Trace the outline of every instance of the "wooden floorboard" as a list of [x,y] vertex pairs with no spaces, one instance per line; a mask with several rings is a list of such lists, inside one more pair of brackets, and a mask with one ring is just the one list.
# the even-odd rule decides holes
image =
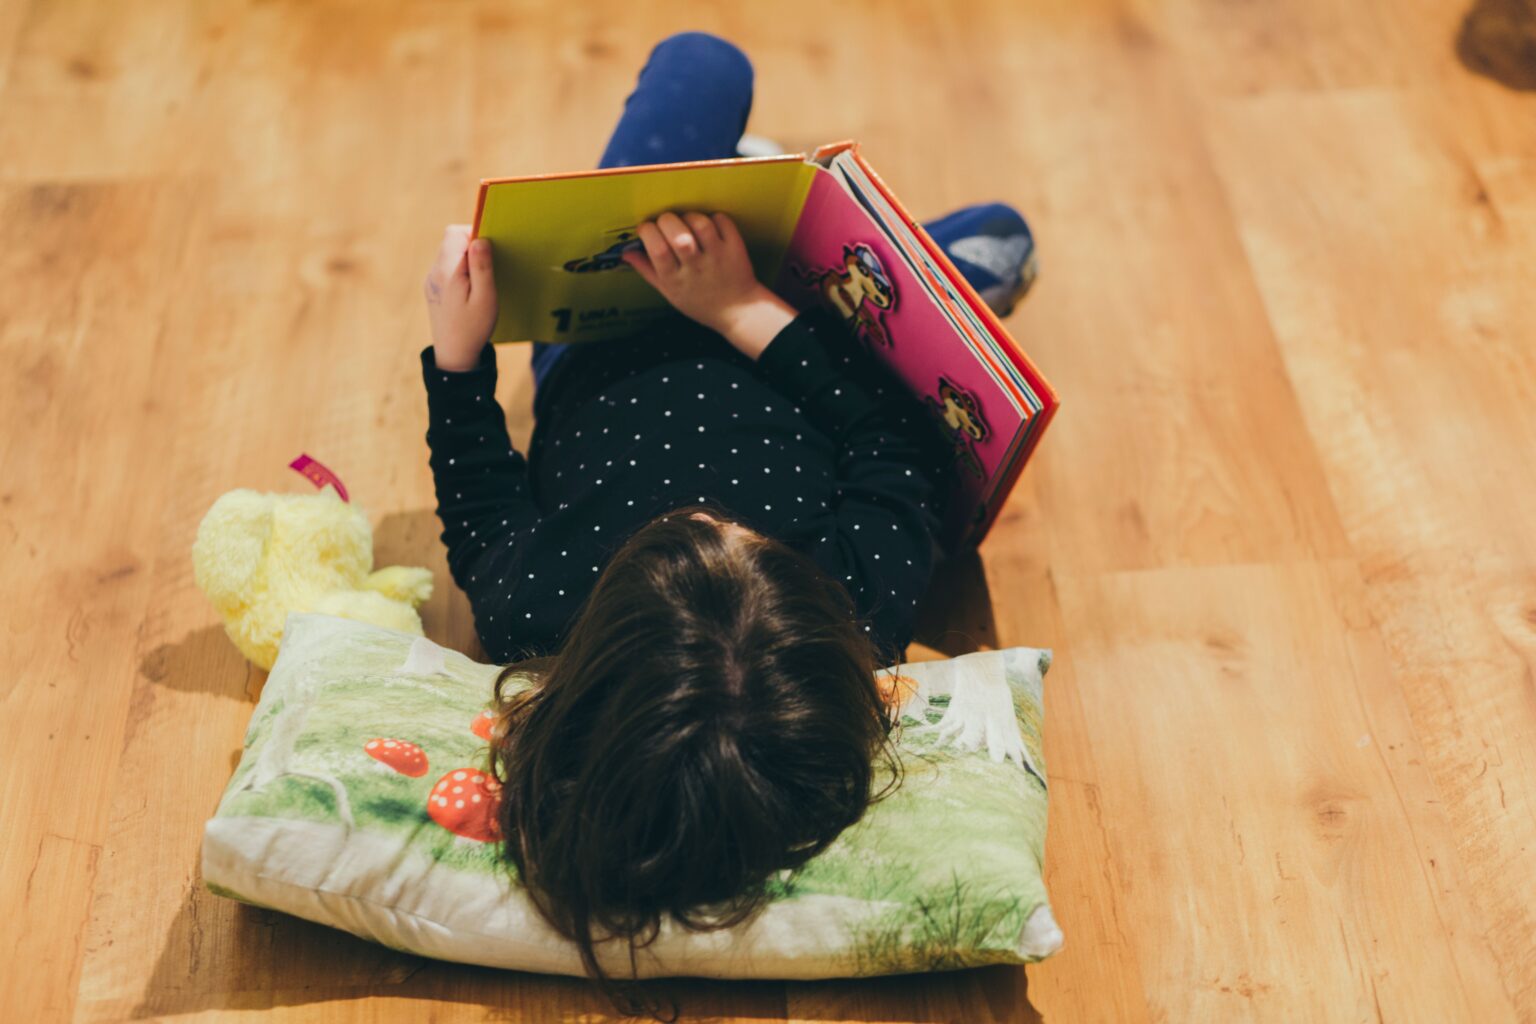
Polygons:
[[[1046,874],[1067,946],[1039,966],[813,983],[664,981],[690,1020],[846,1021],[1536,1020],[1536,262],[1536,98],[1471,73],[1456,59],[1457,4],[1075,0],[740,5],[256,0],[17,0],[0,6],[0,586],[6,607],[0,698],[0,1020],[611,1020],[607,1004],[580,981],[429,962],[209,895],[198,883],[199,845],[263,681],[230,646],[191,577],[188,549],[201,513],[228,488],[294,489],[286,461],[305,450],[339,470],[375,523],[380,562],[430,565],[441,584],[423,616],[433,638],[472,650],[473,623],[438,550],[416,353],[428,338],[418,288],[444,223],[468,221],[478,178],[590,165],[650,45],[672,31],[702,27],[739,41],[758,69],[752,130],[798,148],[853,136],[920,217],[994,198],[1024,209],[1037,233],[1043,276],[1010,326],[1064,395],[1062,412],[979,557],[946,569],[925,605],[923,638],[936,654],[1015,643],[1054,647],[1045,736],[1053,797]],[[523,355],[507,351],[500,394],[519,444],[532,428]]]

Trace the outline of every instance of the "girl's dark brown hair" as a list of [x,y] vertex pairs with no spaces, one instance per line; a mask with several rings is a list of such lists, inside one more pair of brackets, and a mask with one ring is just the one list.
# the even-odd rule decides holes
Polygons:
[[[556,656],[508,666],[496,682],[499,713],[490,768],[503,787],[499,821],[506,856],[544,919],[578,945],[585,970],[623,1012],[636,1013],[636,950],[655,941],[665,915],[694,932],[735,926],[756,915],[768,902],[768,880],[811,859],[901,783],[901,766],[891,741],[897,717],[882,700],[875,680],[876,653],[844,590],[805,556],[776,541],[694,517],[699,511],[724,520],[719,510],[685,507],[639,529],[610,561]],[[601,970],[594,948],[609,937],[627,942],[631,976],[623,987]],[[536,677],[536,686],[504,694],[508,681]]]

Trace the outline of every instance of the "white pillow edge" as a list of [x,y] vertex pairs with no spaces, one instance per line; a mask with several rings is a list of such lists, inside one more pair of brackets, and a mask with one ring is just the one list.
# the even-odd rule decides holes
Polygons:
[[1042,902],[1033,910],[1022,928],[1015,950],[1020,957],[1031,962],[1042,960],[1058,952],[1064,944],[1064,935],[1055,918],[1049,902]]
[[[399,853],[366,839],[354,845],[343,826],[278,818],[234,817],[210,819],[205,826],[202,862],[203,880],[258,904],[348,932],[387,947],[430,958],[508,969],[584,977],[577,949],[539,918],[528,896],[501,878],[491,908],[515,917],[506,929],[493,931],[453,922],[469,908],[486,906],[482,879],[465,872],[446,872],[434,880],[434,893],[452,910],[446,920],[342,891],[337,886],[337,866],[360,854],[374,854],[400,868]],[[879,914],[888,904],[822,894],[807,894],[772,903],[747,927],[695,934],[667,920],[655,944],[636,953],[640,978],[693,976],[727,979],[813,980],[850,977],[849,925],[860,916]],[[628,947],[616,946],[598,952],[604,970],[628,977]],[[262,865],[275,862],[314,865],[314,882],[262,870]],[[413,851],[405,857],[430,870],[429,859]],[[831,940],[814,945],[817,936],[830,936]]]

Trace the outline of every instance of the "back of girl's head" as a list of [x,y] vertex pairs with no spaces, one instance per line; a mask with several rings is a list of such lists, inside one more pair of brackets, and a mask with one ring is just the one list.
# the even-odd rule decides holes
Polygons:
[[635,949],[654,939],[665,915],[692,929],[728,927],[749,918],[767,902],[766,884],[778,871],[797,868],[825,848],[901,778],[889,739],[893,720],[875,685],[875,653],[843,589],[804,556],[775,541],[706,520],[683,508],[642,527],[614,556],[537,686],[504,699],[492,767],[504,786],[500,821],[506,853],[545,919],[579,945],[587,972],[614,993],[594,954],[594,942],[609,934],[627,940],[632,977]]

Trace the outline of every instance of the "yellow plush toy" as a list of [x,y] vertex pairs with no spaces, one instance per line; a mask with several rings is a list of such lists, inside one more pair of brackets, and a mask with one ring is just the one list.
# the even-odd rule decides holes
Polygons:
[[432,595],[432,576],[426,568],[392,566],[372,572],[373,546],[369,521],[360,509],[343,501],[330,485],[314,495],[268,494],[242,488],[220,496],[202,520],[192,550],[196,583],[213,602],[233,643],[257,666],[270,670],[276,658],[286,617],[291,612],[321,612],[421,635],[424,630],[416,608]]

